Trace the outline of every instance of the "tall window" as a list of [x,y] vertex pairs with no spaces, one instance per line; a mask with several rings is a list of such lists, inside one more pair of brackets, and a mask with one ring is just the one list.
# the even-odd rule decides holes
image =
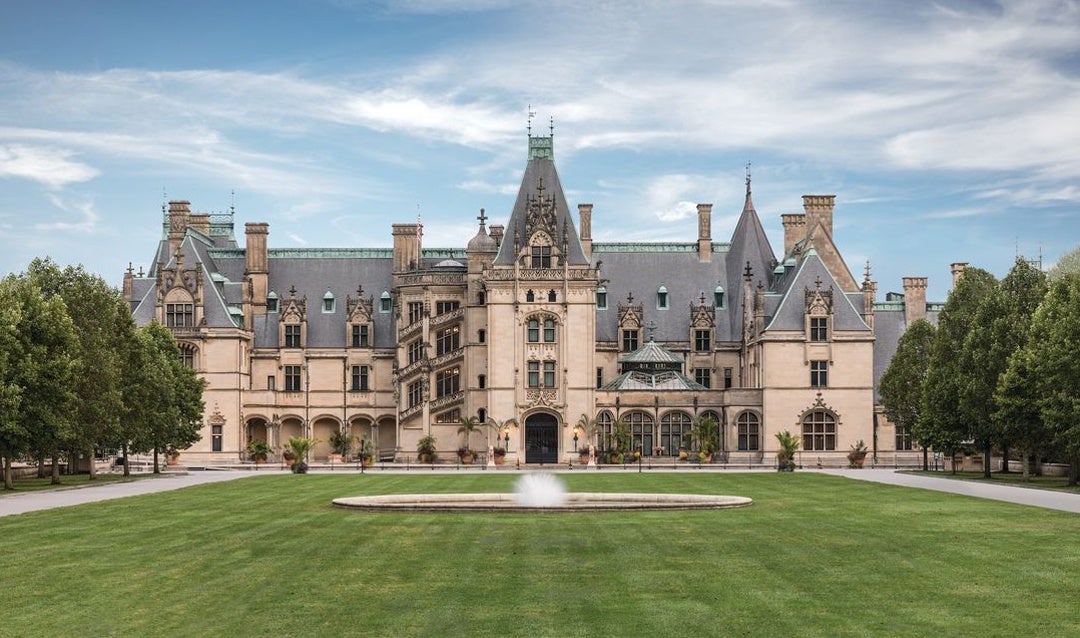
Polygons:
[[369,326],[365,324],[354,324],[351,331],[352,335],[352,347],[369,347],[370,343]]
[[711,388],[711,369],[707,368],[694,368],[694,378],[695,382],[707,388]]
[[424,304],[423,302],[409,302],[407,307],[408,311],[408,324],[411,324],[421,320],[423,316]]
[[482,374],[478,375],[478,388],[481,389],[485,389],[486,387],[486,375]]
[[557,301],[557,295],[555,291],[554,290],[550,290],[548,294],[548,301],[553,303]]
[[458,310],[460,306],[460,301],[436,301],[436,314],[439,315],[446,314]]
[[536,361],[529,361],[527,365],[527,386],[530,388],[536,388],[540,387],[540,364]]
[[301,391],[301,365],[287,365],[284,367],[285,385],[285,392],[297,392]]
[[709,329],[695,329],[694,333],[695,341],[695,351],[700,352],[707,352],[711,350],[712,346],[712,331]]
[[909,427],[897,425],[895,431],[895,449],[898,451],[909,451],[914,449],[914,438]]
[[724,307],[724,291],[722,287],[718,285],[714,290],[714,303],[715,307],[719,309]]
[[691,417],[683,412],[671,412],[661,417],[660,438],[660,445],[663,449],[662,454],[670,456],[678,455],[679,448],[689,449],[692,442],[690,434],[691,426]]
[[365,392],[369,390],[369,366],[365,365],[353,365],[351,368],[351,391],[358,392]]
[[836,426],[834,417],[829,413],[823,410],[816,410],[805,416],[803,420],[803,449],[807,451],[830,451],[836,449]]
[[423,395],[422,392],[422,381],[417,381],[408,385],[407,390],[407,401],[408,407],[413,407],[421,403]]
[[285,348],[301,348],[301,324],[287,324],[284,326],[285,336]]
[[457,367],[439,372],[436,376],[436,397],[442,397],[449,396],[458,392],[460,388],[460,368]]
[[276,390],[276,377],[272,375],[267,375],[267,381],[266,390]]
[[731,388],[733,384],[733,368],[723,368],[724,380],[724,388],[727,389]]
[[810,340],[816,342],[824,342],[828,340],[828,321],[827,317],[810,317]]
[[638,349],[638,331],[635,329],[624,329],[622,332],[622,352],[632,352]]
[[552,251],[551,246],[531,246],[531,268],[551,268],[551,263]]
[[539,319],[529,319],[527,323],[527,341],[530,343],[535,343],[539,342]]
[[335,309],[335,299],[331,292],[328,291],[324,296],[323,300],[323,304],[322,313],[333,313]]
[[737,419],[737,443],[739,451],[756,451],[760,450],[760,420],[757,414],[753,412],[747,411],[740,414]]
[[554,319],[549,318],[543,320],[543,338],[544,342],[549,343],[555,342],[555,323]]
[[171,328],[188,327],[194,326],[194,321],[193,304],[187,303],[176,303],[174,304],[166,304],[166,326]]
[[195,365],[195,347],[189,344],[183,344],[179,344],[179,355],[181,363],[186,367],[194,369]]
[[478,329],[477,335],[478,343],[486,343],[486,329]]
[[631,450],[640,450],[643,456],[651,456],[653,452],[653,426],[654,422],[652,416],[644,412],[636,411],[630,413],[624,417],[630,427],[632,442]]
[[600,388],[603,384],[603,367],[596,367],[596,388]]
[[268,313],[277,313],[279,309],[279,299],[276,293],[270,292],[266,299],[266,307]]
[[554,361],[545,361],[543,365],[544,372],[543,381],[544,387],[551,388],[555,387],[556,383],[556,365]]
[[820,388],[827,387],[828,383],[828,362],[824,360],[815,360],[810,362],[811,369],[810,372],[810,383],[811,387]]
[[529,302],[534,302],[535,300],[535,294],[532,290],[528,290],[526,294],[526,301]]
[[421,359],[423,355],[423,344],[421,339],[416,339],[408,344],[407,349],[408,364],[410,365]]
[[607,309],[607,292],[605,287],[599,287],[596,292],[596,305],[597,309]]
[[456,325],[437,332],[436,344],[436,356],[442,355],[457,350],[460,346],[460,326]]
[[391,295],[388,291],[384,291],[380,297],[380,304],[379,308],[381,313],[387,313],[391,312],[393,304]]
[[219,425],[212,425],[212,452],[219,452],[223,451],[223,426]]
[[612,446],[613,418],[610,412],[604,411],[598,417],[597,439],[596,443],[598,450],[607,450]]

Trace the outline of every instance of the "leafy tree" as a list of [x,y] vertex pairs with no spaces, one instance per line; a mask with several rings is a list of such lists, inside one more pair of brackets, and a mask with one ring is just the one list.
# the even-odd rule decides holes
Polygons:
[[10,438],[5,443],[5,487],[10,488],[10,463],[15,454],[31,454],[39,458],[50,456],[52,460],[52,483],[59,483],[59,463],[63,442],[70,438],[73,394],[71,389],[75,341],[75,333],[63,300],[56,296],[46,298],[32,280],[26,277],[9,276],[5,283],[10,302],[17,307],[13,333],[17,346],[18,358],[11,361],[9,387],[18,389],[18,404],[12,416],[16,424],[9,432]]
[[1068,273],[1080,273],[1080,246],[1079,246],[1064,254],[1059,258],[1054,266],[1049,269],[1048,275],[1051,280],[1055,280]]
[[965,345],[979,308],[987,297],[995,290],[997,283],[994,277],[986,271],[978,268],[968,268],[959,279],[939,316],[938,327],[931,345],[929,366],[922,393],[923,401],[920,429],[923,442],[954,456],[964,442],[971,439],[974,429],[972,415],[964,411],[961,401],[970,380],[970,372],[962,363]]
[[911,432],[923,449],[923,469],[928,471],[928,439],[931,433],[923,433],[920,418],[922,411],[922,390],[929,366],[930,350],[936,328],[923,318],[912,323],[898,341],[897,349],[879,383],[879,392],[885,415],[897,428]]
[[22,308],[19,302],[17,287],[19,283],[15,277],[9,276],[0,281],[0,455],[3,461],[3,473],[5,489],[13,489],[11,466],[13,458],[21,454],[28,442],[28,434],[18,416],[22,389],[20,383],[18,362],[22,359],[23,345],[18,332],[21,321]]
[[708,456],[714,453],[719,447],[719,440],[718,423],[711,415],[695,416],[691,426],[690,434],[692,439],[697,447],[698,451]]
[[[61,269],[50,259],[34,259],[28,267],[27,274],[46,297],[56,295],[63,299],[75,331],[74,371],[71,388],[77,400],[73,404],[73,422],[72,439],[68,442],[73,454],[83,453],[92,459],[97,449],[112,438],[122,409],[123,339],[131,337],[126,332],[117,330],[118,318],[132,322],[131,314],[118,290],[111,287],[99,276],[86,272],[82,266]],[[95,465],[90,463],[90,479],[96,478]]]
[[994,418],[998,423],[1004,437],[1019,450],[1022,460],[1024,477],[1028,479],[1031,459],[1049,451],[1053,438],[1053,432],[1043,420],[1039,407],[1036,382],[1031,350],[1026,345],[1010,356],[1006,371],[1000,378],[994,396],[995,411]]
[[143,426],[139,428],[140,437],[132,441],[132,447],[137,451],[153,451],[153,473],[160,473],[160,455],[168,450],[186,448],[199,439],[204,405],[202,399],[204,382],[198,378],[193,370],[182,363],[178,346],[171,333],[155,321],[139,329],[138,334],[144,341],[146,364],[143,392],[155,397],[153,404],[157,409],[142,412]]
[[1022,258],[1017,258],[1015,265],[1007,276],[981,302],[976,312],[965,340],[959,362],[960,369],[966,373],[959,404],[970,429],[969,435],[979,449],[983,451],[983,470],[985,478],[990,478],[990,456],[992,445],[1002,443],[1006,459],[1008,442],[1000,421],[993,418],[995,407],[993,398],[1001,376],[1005,372],[1010,356],[1022,347],[1026,340],[1032,315],[1046,293],[1046,276]]
[[1078,397],[1080,385],[1080,274],[1066,274],[1053,282],[1045,299],[1033,317],[1024,363],[1030,371],[1030,381],[1034,383],[1041,421],[1053,430],[1056,449],[1070,461],[1069,483],[1076,486],[1080,472],[1080,401]]

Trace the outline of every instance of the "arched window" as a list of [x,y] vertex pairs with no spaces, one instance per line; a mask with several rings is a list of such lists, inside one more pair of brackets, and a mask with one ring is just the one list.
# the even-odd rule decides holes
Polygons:
[[607,308],[607,291],[605,287],[602,286],[597,289],[596,294],[596,307],[599,311]]
[[614,419],[611,413],[607,411],[603,411],[598,415],[597,420],[598,423],[595,443],[598,450],[606,450],[612,448],[612,443],[611,439]]
[[635,411],[627,414],[624,419],[630,427],[631,437],[631,450],[636,451],[640,450],[643,456],[648,456],[652,455],[653,449],[654,425],[653,417],[649,414],[641,411]]
[[668,292],[665,286],[661,285],[657,290],[656,297],[656,305],[657,309],[667,309],[669,306],[669,299]]
[[724,308],[725,296],[725,292],[722,286],[718,285],[714,290],[713,294],[714,298],[714,304],[717,309],[721,309]]
[[324,295],[323,299],[322,310],[323,314],[333,313],[335,310],[335,298],[331,291],[328,290]]
[[690,415],[684,412],[678,411],[667,413],[661,417],[660,434],[660,455],[677,456],[680,449],[689,449],[692,443],[690,434],[692,421]]
[[557,299],[556,293],[554,290],[550,290],[548,294],[548,302],[555,302]]
[[534,302],[535,300],[535,295],[533,291],[534,290],[528,290],[526,294],[526,301],[529,302]]
[[266,298],[266,308],[268,313],[277,313],[279,310],[279,297],[275,292],[271,291]]
[[737,445],[739,451],[758,451],[761,449],[760,436],[760,418],[756,413],[749,411],[744,411],[738,415],[736,420],[737,436]]
[[802,422],[803,434],[803,449],[807,451],[830,451],[836,449],[836,424],[835,417],[830,413],[824,410],[815,410],[805,415]]
[[380,312],[385,313],[391,312],[392,308],[392,299],[391,295],[388,291],[384,291],[380,296],[380,304],[379,308]]

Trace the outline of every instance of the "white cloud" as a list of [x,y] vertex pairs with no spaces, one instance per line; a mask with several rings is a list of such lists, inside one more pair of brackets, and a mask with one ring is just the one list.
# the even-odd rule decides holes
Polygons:
[[33,224],[33,229],[41,231],[56,231],[86,233],[92,233],[96,231],[100,216],[96,210],[93,202],[84,201],[82,202],[68,201],[51,192],[48,196],[53,205],[65,212],[77,214],[82,219],[74,222],[44,222]]
[[36,181],[51,189],[59,189],[70,183],[90,181],[101,173],[91,166],[69,159],[76,155],[75,151],[51,147],[29,146],[18,144],[0,145],[0,177],[17,177]]
[[309,242],[303,238],[295,233],[289,232],[285,235],[293,242],[302,246],[306,246]]

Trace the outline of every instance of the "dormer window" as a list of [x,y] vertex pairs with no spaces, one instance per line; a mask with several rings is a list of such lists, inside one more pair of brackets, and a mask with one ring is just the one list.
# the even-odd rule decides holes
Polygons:
[[388,291],[384,291],[380,297],[380,313],[387,313],[391,312],[392,308],[392,299],[391,295]]
[[598,310],[602,310],[607,308],[607,291],[605,287],[602,286],[597,289],[596,296],[596,306]]
[[661,285],[658,289],[656,295],[656,303],[657,309],[668,309],[669,305],[668,291],[665,286]]
[[531,262],[530,264],[532,268],[551,268],[552,260],[552,246],[531,246]]
[[333,313],[335,309],[335,299],[333,294],[328,290],[325,294],[323,298],[322,313]]
[[725,292],[722,286],[718,285],[714,290],[713,294],[714,302],[714,306],[718,309],[724,308],[725,296]]
[[279,310],[279,297],[275,292],[271,291],[266,298],[266,308],[268,313],[277,313]]
[[810,317],[810,341],[815,342],[824,342],[828,341],[828,317]]

